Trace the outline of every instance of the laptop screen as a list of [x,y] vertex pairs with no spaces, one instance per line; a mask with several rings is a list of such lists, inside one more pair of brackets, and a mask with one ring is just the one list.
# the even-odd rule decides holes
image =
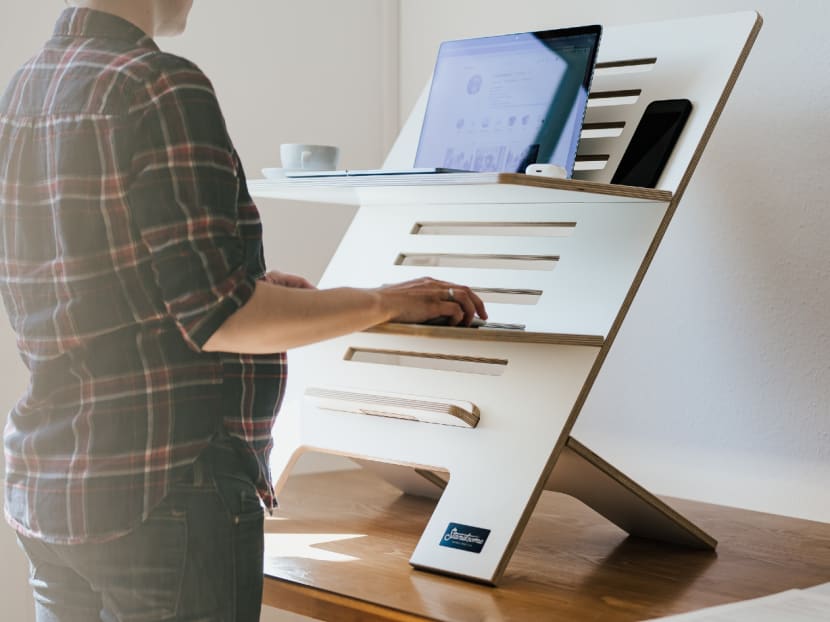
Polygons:
[[571,178],[601,32],[601,26],[583,27],[443,42],[438,54],[415,163],[415,167],[439,167],[484,172],[524,172],[529,164],[550,163],[563,167]]

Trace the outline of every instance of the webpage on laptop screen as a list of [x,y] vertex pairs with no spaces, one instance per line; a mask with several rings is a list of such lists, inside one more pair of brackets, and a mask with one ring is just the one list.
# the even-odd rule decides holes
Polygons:
[[546,39],[532,33],[484,38],[445,42],[439,51],[416,159],[415,167],[440,167],[485,172],[523,172],[529,164],[542,162],[558,164],[571,175],[588,96],[588,89],[597,39],[593,34]]

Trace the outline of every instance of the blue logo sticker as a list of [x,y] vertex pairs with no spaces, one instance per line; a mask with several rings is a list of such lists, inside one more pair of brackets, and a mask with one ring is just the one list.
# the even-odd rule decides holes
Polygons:
[[490,530],[456,523],[449,523],[439,545],[462,550],[478,554],[480,553],[490,533]]

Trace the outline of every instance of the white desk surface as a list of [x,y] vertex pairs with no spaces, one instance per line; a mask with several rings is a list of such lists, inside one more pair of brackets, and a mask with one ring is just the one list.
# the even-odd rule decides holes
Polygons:
[[276,180],[258,179],[249,181],[249,190],[254,197],[355,205],[384,204],[463,204],[467,203],[508,204],[545,203],[616,203],[671,202],[672,193],[662,190],[622,186],[575,180],[552,179],[521,174],[499,173],[462,173],[460,174],[392,175],[280,179]]

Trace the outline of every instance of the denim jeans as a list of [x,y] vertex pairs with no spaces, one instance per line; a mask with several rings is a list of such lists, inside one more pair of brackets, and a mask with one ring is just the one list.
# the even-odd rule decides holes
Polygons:
[[211,444],[183,479],[175,484],[168,495],[145,522],[128,534],[113,541],[98,544],[56,545],[20,536],[19,540],[30,561],[30,583],[34,593],[37,622],[163,622],[259,622],[263,581],[263,511],[253,482],[256,466],[248,464],[235,439],[224,436]]

